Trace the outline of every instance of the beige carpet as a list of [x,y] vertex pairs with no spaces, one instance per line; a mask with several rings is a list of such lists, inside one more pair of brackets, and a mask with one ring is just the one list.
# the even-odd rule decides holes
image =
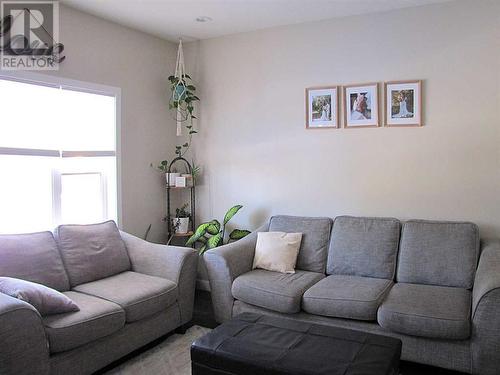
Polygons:
[[176,334],[172,335],[155,347],[137,356],[104,374],[107,375],[191,375],[190,358],[190,347],[192,342],[206,333],[211,329],[198,326],[192,326],[184,335]]

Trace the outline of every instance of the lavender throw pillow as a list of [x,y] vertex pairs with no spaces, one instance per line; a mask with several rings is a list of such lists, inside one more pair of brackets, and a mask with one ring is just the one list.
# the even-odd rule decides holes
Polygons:
[[79,307],[69,298],[65,295],[55,290],[40,284],[35,283],[19,279],[7,277],[0,277],[0,292],[28,303],[35,307],[42,316],[70,312],[79,311]]

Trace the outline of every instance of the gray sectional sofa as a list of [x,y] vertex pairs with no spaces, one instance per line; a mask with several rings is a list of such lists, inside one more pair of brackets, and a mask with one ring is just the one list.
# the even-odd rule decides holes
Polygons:
[[[275,216],[266,225],[240,241],[206,252],[204,258],[207,267],[216,319],[221,323],[242,312],[257,312],[292,319],[360,330],[399,338],[403,341],[402,359],[474,374],[491,375],[500,374],[500,244],[496,242],[480,242],[477,225],[470,223],[412,220],[401,223],[398,219],[349,217],[323,218]],[[295,274],[285,274],[252,268],[252,264],[258,231],[302,232],[303,237]]]
[[90,374],[112,362],[190,321],[192,316],[198,255],[193,249],[152,244],[118,230],[113,221],[100,224],[80,226],[76,225],[61,225],[54,234],[48,232],[20,235],[0,235],[0,276],[14,277],[46,285],[61,292],[72,299],[79,306],[80,311],[42,317],[32,305],[0,292],[0,375]]

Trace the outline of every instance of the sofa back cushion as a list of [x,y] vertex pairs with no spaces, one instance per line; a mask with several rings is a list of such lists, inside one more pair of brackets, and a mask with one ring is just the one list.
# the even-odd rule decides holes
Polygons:
[[327,274],[364,276],[369,277],[388,279],[393,280],[395,273],[400,232],[400,221],[392,218],[376,218],[341,216],[335,219],[332,232],[328,257]]
[[302,240],[296,264],[296,269],[314,272],[325,273],[327,252],[332,223],[331,218],[313,217],[304,217],[280,215],[274,216],[270,219],[269,231],[272,232],[302,233]]
[[421,284],[467,288],[472,288],[479,252],[479,233],[478,228],[474,223],[412,220],[404,223],[402,231],[397,276],[398,282]]
[[66,291],[70,289],[68,277],[55,241],[51,232],[36,233],[13,235],[0,235],[0,276],[7,277],[17,278],[44,285],[53,289],[60,291]]
[[108,221],[103,223],[86,225],[61,225],[56,229],[55,236],[65,265],[69,276],[70,283],[72,287],[85,283],[97,280],[130,270],[131,266],[127,250],[116,225],[113,221]]

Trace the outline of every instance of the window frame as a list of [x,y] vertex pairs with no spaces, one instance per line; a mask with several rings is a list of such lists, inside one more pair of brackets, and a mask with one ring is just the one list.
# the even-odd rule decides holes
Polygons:
[[65,158],[72,157],[86,157],[115,156],[116,163],[117,211],[117,225],[121,230],[123,221],[122,212],[122,180],[121,139],[121,88],[117,87],[82,81],[44,74],[27,71],[0,71],[0,80],[8,80],[23,83],[89,93],[114,97],[115,99],[115,151],[113,156],[111,151],[67,151],[36,149],[14,148],[0,147],[0,155],[18,155]]

